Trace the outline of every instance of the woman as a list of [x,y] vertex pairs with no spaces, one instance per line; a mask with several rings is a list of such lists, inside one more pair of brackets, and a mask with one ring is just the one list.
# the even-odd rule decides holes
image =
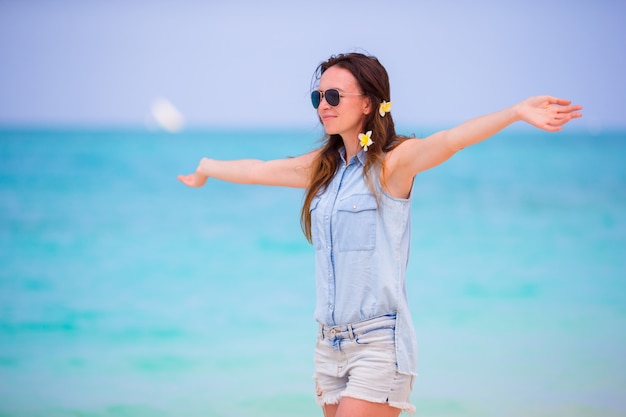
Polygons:
[[581,117],[581,106],[572,106],[569,101],[546,96],[529,98],[511,107],[466,122],[452,129],[439,132],[424,139],[413,139],[397,135],[391,114],[390,89],[387,72],[375,57],[354,53],[332,56],[317,68],[317,86],[310,96],[326,133],[324,146],[299,157],[268,161],[252,160],[220,161],[202,158],[194,174],[178,177],[186,186],[201,187],[209,177],[237,183],[298,187],[306,190],[301,216],[303,231],[316,250],[316,285],[317,299],[315,317],[320,327],[315,354],[315,377],[318,403],[322,406],[326,417],[375,417],[398,416],[402,410],[415,411],[409,400],[417,365],[417,347],[405,290],[405,274],[409,251],[411,190],[416,175],[445,161],[459,150],[488,138],[516,121],[523,121],[547,131],[556,131],[573,118]]

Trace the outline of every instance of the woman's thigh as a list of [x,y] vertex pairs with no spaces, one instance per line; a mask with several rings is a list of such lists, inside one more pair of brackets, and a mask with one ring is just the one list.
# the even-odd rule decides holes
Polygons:
[[392,407],[387,404],[375,403],[349,397],[343,397],[338,404],[326,405],[323,408],[325,417],[352,417],[356,416],[363,417],[398,417],[402,410],[398,408]]

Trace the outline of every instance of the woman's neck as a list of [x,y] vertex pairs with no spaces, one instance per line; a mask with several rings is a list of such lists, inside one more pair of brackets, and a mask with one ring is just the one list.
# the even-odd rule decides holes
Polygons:
[[360,147],[358,137],[358,133],[347,135],[341,135],[346,153],[346,164],[349,164],[350,160],[360,151]]

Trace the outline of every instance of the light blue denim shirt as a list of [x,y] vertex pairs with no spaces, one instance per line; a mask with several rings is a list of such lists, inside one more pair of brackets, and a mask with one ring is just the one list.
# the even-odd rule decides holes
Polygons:
[[345,161],[345,149],[340,151],[343,162],[326,190],[314,198],[311,204],[311,218],[313,243],[316,250],[316,284],[317,298],[315,318],[320,323],[331,326],[353,323],[389,314],[396,314],[396,347],[398,371],[405,374],[416,374],[417,358],[417,345],[407,300],[405,276],[409,252],[411,199],[394,198],[381,191],[379,205],[369,189],[363,175],[363,171],[366,155],[362,149],[347,165]]

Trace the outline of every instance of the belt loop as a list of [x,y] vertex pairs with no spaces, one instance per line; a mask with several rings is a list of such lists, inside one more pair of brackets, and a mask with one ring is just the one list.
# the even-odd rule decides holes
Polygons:
[[355,340],[355,336],[353,331],[352,324],[348,324],[348,329],[350,340]]
[[319,328],[319,337],[322,342],[325,338],[324,337],[324,325],[320,323]]

